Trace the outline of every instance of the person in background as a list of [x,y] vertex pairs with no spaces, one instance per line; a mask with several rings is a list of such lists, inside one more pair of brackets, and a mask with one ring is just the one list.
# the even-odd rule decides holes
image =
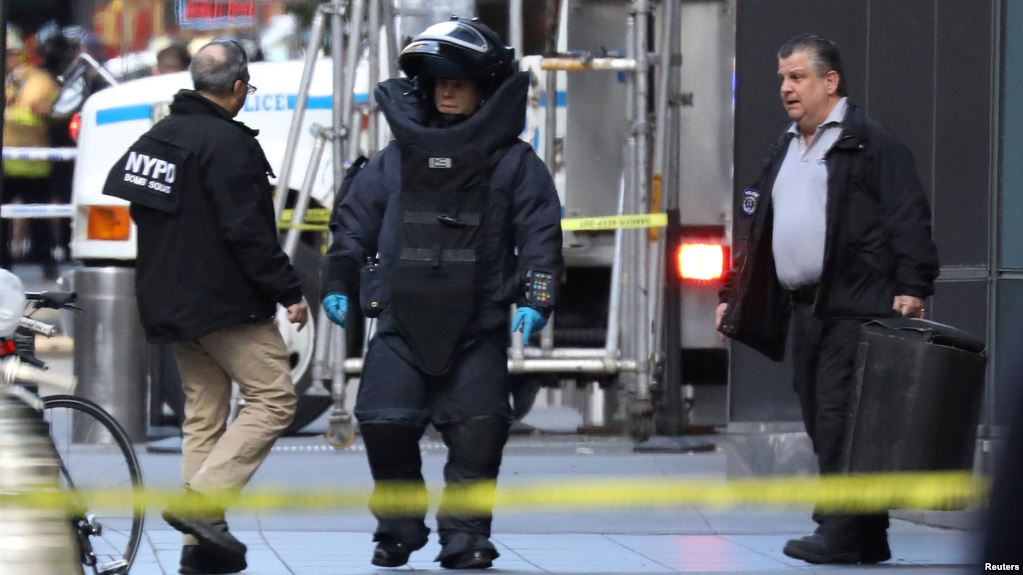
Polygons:
[[[77,56],[77,46],[56,22],[51,22],[39,30],[37,37],[39,42],[38,49],[42,68],[54,78],[60,80],[61,90],[68,74]],[[48,183],[49,195],[45,202],[59,204],[69,204],[71,200],[71,193],[74,163],[70,161],[53,161]],[[69,218],[48,220],[51,243],[47,251],[53,255],[55,262],[66,261],[70,258],[71,223]],[[48,113],[48,131],[49,145],[55,148],[73,148],[76,144],[68,130],[69,120],[52,109]],[[57,102],[61,98],[58,91]]]
[[[6,48],[4,93],[5,99],[3,142],[4,147],[50,147],[48,119],[51,107],[57,96],[59,87],[53,76],[45,70],[31,63],[21,34],[13,27],[8,29]],[[25,159],[10,159],[3,162],[4,203],[50,203],[52,192],[50,188],[51,162],[47,160]],[[53,253],[54,241],[54,226],[49,219],[26,219],[24,225],[27,229],[28,248],[23,259],[40,265],[46,279],[54,279],[57,274],[56,260]],[[14,243],[15,238],[22,234],[14,234],[10,220],[4,220],[2,239],[5,245],[3,252],[7,258],[20,251]],[[13,261],[1,261],[0,266],[9,268]]]
[[185,71],[188,70],[192,59],[186,45],[180,42],[174,42],[159,50],[156,55],[157,63],[154,74],[165,74]]
[[[844,436],[854,378],[854,363],[861,325],[872,317],[925,317],[924,301],[933,293],[939,266],[931,231],[931,212],[909,148],[846,97],[846,81],[838,49],[830,40],[806,33],[787,41],[777,52],[781,102],[791,122],[772,149],[758,181],[742,192],[738,236],[746,238],[724,283],[716,316],[717,328],[725,335],[748,345],[775,360],[783,359],[789,325],[792,331],[794,383],[807,433],[811,438],[822,475],[842,473]],[[818,527],[812,535],[786,542],[784,554],[812,563],[876,563],[890,559],[887,513],[858,515],[815,512]]]

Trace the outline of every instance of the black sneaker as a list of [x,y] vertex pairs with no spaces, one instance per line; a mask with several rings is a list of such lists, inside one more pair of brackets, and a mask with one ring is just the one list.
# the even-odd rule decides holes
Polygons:
[[206,547],[207,551],[215,553],[227,560],[243,560],[247,550],[246,546],[230,533],[226,521],[222,519],[213,519],[206,517],[191,517],[179,514],[166,509],[162,514],[163,519],[178,531],[194,536]]
[[182,550],[179,573],[183,575],[216,575],[237,573],[246,569],[247,565],[244,555],[232,557],[228,557],[216,552],[212,551],[201,545],[184,545]]

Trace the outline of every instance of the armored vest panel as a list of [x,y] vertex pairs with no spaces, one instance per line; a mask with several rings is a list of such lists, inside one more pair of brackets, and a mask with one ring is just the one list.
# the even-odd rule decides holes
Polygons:
[[443,152],[425,148],[413,143],[403,143],[401,147],[402,163],[397,261],[392,282],[392,301],[398,328],[406,338],[420,368],[432,375],[442,374],[449,369],[454,354],[476,311],[482,285],[484,217],[488,202],[491,168],[491,160],[474,148],[467,147]]

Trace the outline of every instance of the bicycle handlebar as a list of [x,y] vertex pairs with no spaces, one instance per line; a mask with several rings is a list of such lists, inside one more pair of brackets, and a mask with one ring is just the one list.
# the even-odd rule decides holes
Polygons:
[[77,293],[73,292],[25,292],[25,297],[27,301],[37,302],[37,307],[56,309],[78,309],[73,305],[77,300]]
[[14,383],[19,383],[51,388],[55,388],[65,393],[72,393],[76,386],[76,380],[74,376],[54,373],[26,364],[18,356],[11,356],[0,361],[0,383],[7,385]]

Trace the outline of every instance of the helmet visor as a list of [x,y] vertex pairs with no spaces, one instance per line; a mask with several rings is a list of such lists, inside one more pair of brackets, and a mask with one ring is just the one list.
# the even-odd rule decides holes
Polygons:
[[485,55],[490,48],[489,44],[482,34],[473,27],[459,21],[448,21],[432,25],[415,37],[415,41],[424,40],[438,40],[459,46]]

